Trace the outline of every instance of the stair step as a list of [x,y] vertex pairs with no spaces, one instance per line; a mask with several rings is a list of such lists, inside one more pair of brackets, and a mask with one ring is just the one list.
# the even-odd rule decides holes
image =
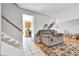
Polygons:
[[5,36],[4,35],[1,39],[2,41],[7,42],[10,38]]
[[16,41],[8,41],[7,43],[11,45],[15,45],[14,42]]
[[7,43],[8,44],[13,46],[17,48],[21,48],[21,43],[17,40],[3,33],[1,33],[1,39],[2,41]]

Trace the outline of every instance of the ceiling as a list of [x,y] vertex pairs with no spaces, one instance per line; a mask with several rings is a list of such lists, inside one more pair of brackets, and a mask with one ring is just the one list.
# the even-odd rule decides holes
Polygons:
[[59,13],[57,12],[63,11],[70,8],[77,6],[79,6],[79,4],[75,3],[17,3],[18,6],[22,8],[36,12],[41,13],[46,15],[51,16],[54,14]]

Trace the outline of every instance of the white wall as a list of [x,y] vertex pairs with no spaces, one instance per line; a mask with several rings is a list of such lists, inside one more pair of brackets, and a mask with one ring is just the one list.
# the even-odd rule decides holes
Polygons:
[[1,54],[1,2],[0,4],[0,56]]
[[60,11],[53,15],[51,16],[55,16],[55,17],[57,21],[57,22],[66,21],[70,20],[79,19],[79,5],[75,6],[73,6],[70,8],[63,10]]
[[9,23],[3,19],[2,20],[2,31],[8,35],[9,35],[17,40],[21,39],[20,38],[19,34],[22,33],[14,27]]
[[75,19],[77,20],[71,20],[69,21],[63,22],[56,24],[60,27],[56,30],[58,30],[58,32],[64,33],[64,30],[68,30],[69,32],[73,34],[77,34],[78,33],[79,35],[79,19]]
[[59,27],[58,31],[61,32],[62,32],[66,29],[67,29],[72,33],[79,33],[79,6],[71,6],[73,7],[65,10],[63,10],[54,15],[57,21],[56,25],[57,23],[59,26]]
[[47,16],[36,14],[35,15],[34,28],[36,34],[38,31],[43,29],[44,24],[48,24],[48,25],[54,21],[54,18],[49,17]]

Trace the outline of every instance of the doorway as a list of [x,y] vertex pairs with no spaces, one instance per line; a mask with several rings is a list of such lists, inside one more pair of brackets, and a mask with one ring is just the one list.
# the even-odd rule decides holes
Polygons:
[[25,14],[21,15],[23,16],[23,47],[26,48],[34,42],[34,16],[29,15]]

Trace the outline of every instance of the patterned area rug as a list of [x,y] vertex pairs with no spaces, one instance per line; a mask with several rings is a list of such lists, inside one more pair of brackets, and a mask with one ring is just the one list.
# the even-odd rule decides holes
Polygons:
[[79,46],[74,46],[67,48],[68,47],[64,45],[66,44],[61,43],[63,44],[59,44],[51,47],[48,47],[42,44],[37,44],[38,47],[42,49],[44,53],[45,53],[49,56],[79,56]]

